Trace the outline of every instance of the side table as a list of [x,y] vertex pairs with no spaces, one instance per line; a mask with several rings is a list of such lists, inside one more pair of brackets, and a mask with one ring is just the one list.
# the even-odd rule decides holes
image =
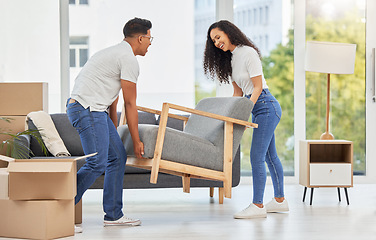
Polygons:
[[353,186],[353,142],[344,140],[302,140],[300,143],[300,147],[299,151],[300,156],[299,179],[299,184],[304,185],[303,201],[304,203],[307,188],[311,188],[310,205],[312,205],[313,195],[314,188],[325,187],[337,187],[339,200],[341,202],[340,188],[344,188],[348,206],[349,204],[347,189],[348,188]]

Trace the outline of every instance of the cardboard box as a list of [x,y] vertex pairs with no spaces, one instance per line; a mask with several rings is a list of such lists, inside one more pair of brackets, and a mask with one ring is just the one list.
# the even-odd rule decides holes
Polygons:
[[9,175],[6,168],[0,168],[0,199],[5,199],[5,200],[9,199],[8,190],[8,177]]
[[[5,132],[9,133],[14,134],[21,132],[25,130],[25,123],[26,115],[24,116],[6,116],[2,115],[1,117],[5,117],[10,119],[10,123],[4,120],[0,120],[0,132],[4,133]],[[11,138],[10,136],[6,135],[0,134],[0,143]],[[1,150],[0,148],[0,154],[5,155],[6,153],[6,146],[7,148],[6,144]],[[0,163],[0,167],[5,167],[8,165],[3,163],[6,163],[1,161]]]
[[76,195],[76,164],[74,161],[62,162],[40,162],[18,162],[17,160],[14,162],[10,162],[8,166],[9,178],[9,198],[12,200],[20,200],[65,199],[73,199]]
[[74,200],[47,200],[25,201],[0,200],[0,236],[3,237],[37,239],[51,239],[70,236],[74,236]]
[[[5,200],[9,199],[9,190],[8,192],[9,186],[9,174],[7,170],[7,168],[0,168],[0,199],[5,199]],[[0,155],[0,163],[6,166],[9,164],[7,163],[14,161],[15,159],[8,157]]]
[[[10,162],[7,169],[9,173],[9,199],[14,200],[33,200],[56,199],[74,199],[76,195],[76,160],[83,159],[96,154],[96,153],[76,158],[64,158],[42,159],[15,159],[14,161]],[[0,160],[7,158],[4,156],[0,155]]]
[[82,200],[81,198],[80,202],[75,205],[75,224],[81,224],[82,222]]
[[48,112],[48,84],[39,82],[29,83],[26,82],[22,83],[0,83],[0,102],[3,103],[0,109],[0,115],[26,115],[30,112],[35,111],[44,111]]

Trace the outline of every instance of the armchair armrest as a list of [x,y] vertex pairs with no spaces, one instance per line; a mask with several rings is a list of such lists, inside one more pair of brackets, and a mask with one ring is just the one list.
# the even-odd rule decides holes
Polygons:
[[[140,111],[151,113],[158,115],[161,115],[162,113],[161,111],[149,108],[138,106],[137,105],[137,109]],[[119,126],[127,124],[126,123],[126,119],[124,105],[120,117]],[[169,117],[181,120],[185,122],[186,123],[188,119],[188,117],[181,116],[169,113],[168,112],[168,117]]]
[[[161,115],[162,113],[162,111],[156,110],[149,108],[138,106],[137,105],[137,109],[141,111],[146,112],[152,113],[157,115]],[[169,117],[185,121],[189,120],[188,119],[188,117],[181,116],[174,114],[169,113],[168,116]]]
[[187,112],[193,114],[199,115],[220,120],[227,122],[235,123],[236,124],[243,125],[249,128],[257,128],[258,126],[258,124],[237,119],[216,114],[206,112],[190,108],[177,105],[168,103],[166,103],[169,108],[181,111]]

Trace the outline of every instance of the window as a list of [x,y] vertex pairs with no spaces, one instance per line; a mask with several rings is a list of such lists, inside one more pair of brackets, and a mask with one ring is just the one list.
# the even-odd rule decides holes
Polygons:
[[[306,41],[316,41],[350,43],[357,44],[356,51],[354,74],[331,74],[330,85],[330,112],[329,129],[336,139],[340,139],[353,141],[353,167],[354,175],[364,175],[366,171],[366,130],[365,79],[365,50],[366,27],[365,20],[365,0],[348,0],[345,5],[342,1],[330,0],[321,1],[315,0],[306,0]],[[320,139],[320,135],[325,131],[326,121],[326,95],[327,83],[326,74],[322,73],[306,72],[306,139]]]
[[88,37],[71,37],[70,40],[70,67],[73,68],[80,68],[84,66],[88,59]]
[[252,21],[251,10],[248,10],[248,26],[251,26],[252,23],[250,22]]
[[268,35],[265,35],[265,45],[264,46],[265,52],[269,52],[269,42],[267,41],[269,41],[268,37],[269,39]]
[[254,21],[254,25],[258,24],[257,23],[257,9],[254,9],[253,11]]
[[74,5],[88,5],[88,0],[69,0],[69,4]]
[[269,8],[267,5],[265,8],[265,24],[268,24],[269,22]]
[[[252,27],[243,26],[239,23],[238,27],[254,42],[261,52],[264,75],[268,86],[273,95],[277,98],[283,110],[282,117],[280,122],[275,132],[276,138],[276,144],[278,155],[283,164],[285,176],[289,176],[294,175],[294,156],[295,152],[294,147],[294,105],[293,101],[294,97],[294,93],[290,90],[294,88],[293,63],[293,31],[287,31],[292,28],[292,24],[289,20],[290,12],[282,9],[291,10],[291,1],[282,1],[284,5],[280,7],[280,1],[269,1],[268,5],[258,6],[263,1],[255,0],[234,0],[234,6],[236,6],[236,11],[241,11],[245,10],[249,13],[252,13]],[[250,156],[249,157],[252,140],[252,131],[246,130],[243,136],[241,144],[241,170],[243,176],[251,175]],[[256,24],[265,24],[268,22],[273,22],[267,27],[261,27]],[[279,9],[271,14],[269,13],[270,9]],[[282,43],[285,38],[289,39],[289,43]],[[283,23],[278,19],[286,19]],[[274,19],[267,20],[269,17]],[[249,15],[247,19],[251,19]]]
[[[194,14],[195,20],[195,29],[199,29],[194,37],[195,45],[194,67],[195,77],[195,103],[196,105],[200,99],[207,97],[214,97],[216,92],[215,86],[215,82],[209,79],[204,75],[203,64],[203,56],[205,48],[207,31],[210,25],[216,21],[215,15],[216,5],[216,0],[207,0],[206,5],[202,5],[201,2],[203,0],[197,0],[195,3],[195,10]],[[238,11],[234,13],[234,19],[240,19],[241,12]],[[199,20],[204,19],[204,22]]]
[[247,25],[247,11],[243,11],[243,15],[242,13],[243,17],[242,21],[244,27],[245,26]]

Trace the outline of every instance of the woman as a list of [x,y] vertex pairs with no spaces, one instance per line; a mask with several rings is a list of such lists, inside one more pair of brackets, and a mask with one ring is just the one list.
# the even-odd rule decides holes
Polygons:
[[[278,212],[289,211],[288,204],[284,197],[283,168],[276,151],[274,131],[280,120],[282,111],[278,102],[269,91],[263,75],[259,49],[244,35],[241,30],[229,21],[223,20],[213,24],[209,27],[204,55],[204,66],[205,74],[213,78],[217,77],[221,83],[229,83],[230,76],[234,88],[234,92],[233,96],[244,96],[248,98],[254,103],[254,107],[252,111],[252,121],[258,124],[258,128],[253,130],[253,136],[250,154],[253,176],[253,202],[241,212],[235,214],[233,218],[253,218],[266,217],[268,212]],[[263,199],[266,181],[266,173],[265,162],[267,163],[272,179],[274,190],[274,198],[264,206]]]

